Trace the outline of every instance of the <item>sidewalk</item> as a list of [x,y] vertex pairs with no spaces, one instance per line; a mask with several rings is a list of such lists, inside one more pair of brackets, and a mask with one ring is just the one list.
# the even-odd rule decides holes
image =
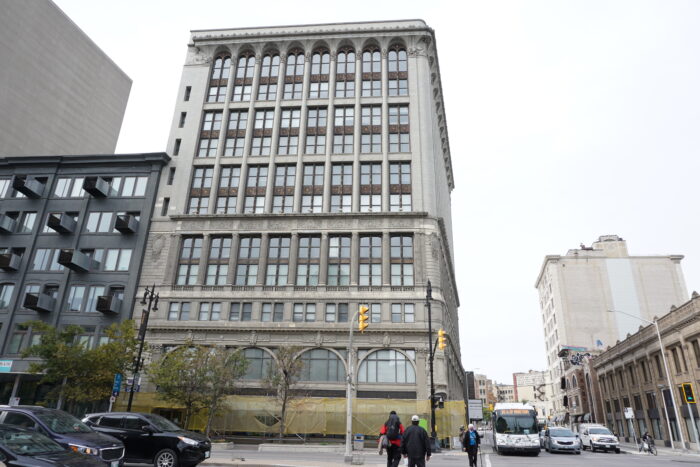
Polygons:
[[[657,449],[659,455],[681,456],[695,458],[700,458],[700,452],[696,450],[688,450],[684,451],[679,448],[672,449],[669,447],[661,446],[658,444],[654,445]],[[644,455],[646,456],[650,454],[644,452],[639,452],[639,447],[635,444],[622,442],[620,446],[621,451],[627,454]],[[680,442],[675,444],[680,445]]]

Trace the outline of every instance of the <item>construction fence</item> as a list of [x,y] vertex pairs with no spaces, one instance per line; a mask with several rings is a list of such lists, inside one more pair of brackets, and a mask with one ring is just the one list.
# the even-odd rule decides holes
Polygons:
[[[273,436],[279,432],[279,408],[274,398],[263,396],[248,396],[235,395],[227,396],[222,408],[214,418],[212,425],[213,433],[221,435],[236,433],[260,434]],[[287,412],[285,433],[289,435],[315,435],[328,436],[337,435],[344,436],[346,428],[346,398],[322,398],[310,397],[291,400]],[[353,399],[353,432],[376,436],[391,410],[396,411],[405,427],[410,424],[410,417],[415,413],[425,420],[430,420],[430,406],[428,400],[378,399]],[[436,408],[436,429],[439,439],[457,436],[460,425],[465,425],[465,403],[461,400],[444,402],[444,408]],[[134,396],[133,411],[159,413],[176,422],[182,423],[183,407],[166,403],[159,399],[155,393],[139,393]],[[195,414],[190,421],[187,428],[196,431],[204,431],[207,418],[207,410]],[[120,397],[115,407],[117,411],[124,407],[126,397]]]

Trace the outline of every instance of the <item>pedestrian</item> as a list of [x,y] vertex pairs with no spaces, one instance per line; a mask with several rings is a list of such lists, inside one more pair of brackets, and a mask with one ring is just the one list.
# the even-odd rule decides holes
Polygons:
[[380,430],[380,435],[385,435],[389,443],[387,450],[387,467],[397,467],[401,459],[401,438],[405,430],[398,417],[395,411],[391,410],[389,417]]
[[401,444],[401,451],[404,457],[408,459],[408,467],[425,467],[425,462],[430,460],[431,454],[430,442],[426,430],[418,425],[419,421],[418,415],[413,415],[411,419],[411,425],[404,432]]
[[464,425],[461,425],[459,428],[459,434],[458,438],[460,442],[462,452],[465,452],[466,450],[465,444],[464,443],[464,439],[465,429]]
[[468,429],[465,433],[464,438],[464,443],[466,446],[467,451],[469,460],[469,467],[477,467],[477,455],[480,444],[480,436],[476,430],[473,424],[469,424]]

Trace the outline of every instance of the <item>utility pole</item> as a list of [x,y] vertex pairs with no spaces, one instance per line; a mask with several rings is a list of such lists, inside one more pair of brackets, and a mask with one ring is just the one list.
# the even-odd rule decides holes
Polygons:
[[431,311],[432,289],[430,280],[427,281],[426,300],[426,304],[428,312],[428,338],[429,360],[430,384],[430,399],[431,419],[430,423],[431,431],[431,448],[434,447],[438,449],[435,416],[435,394],[434,379],[433,362],[434,356],[432,334],[432,315]]
[[147,308],[142,310],[142,318],[139,333],[139,346],[138,355],[134,363],[133,378],[132,386],[129,396],[127,408],[127,412],[131,411],[134,394],[140,377],[139,372],[141,364],[142,353],[145,341],[145,336],[149,317],[151,310],[156,311],[158,310],[157,306],[160,295],[155,293],[155,283],[150,290],[147,286],[140,304],[143,305],[147,305]]
[[345,451],[344,459],[345,463],[352,463],[352,404],[353,382],[354,368],[353,355],[354,351],[353,346],[353,328],[358,318],[358,328],[362,333],[367,326],[367,318],[368,306],[361,305],[350,320],[348,347],[348,369],[346,377],[346,428]]

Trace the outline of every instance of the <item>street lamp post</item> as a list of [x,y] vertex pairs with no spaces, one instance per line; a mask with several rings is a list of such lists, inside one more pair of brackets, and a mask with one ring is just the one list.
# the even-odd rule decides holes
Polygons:
[[427,281],[426,298],[426,304],[428,312],[428,338],[429,360],[430,384],[430,399],[431,419],[430,423],[431,431],[431,445],[437,449],[437,438],[435,418],[435,394],[433,364],[434,357],[432,335],[432,316],[431,311],[432,289],[430,280]]
[[[678,424],[678,429],[682,444],[682,449],[685,450],[685,441],[680,422],[681,421],[676,402],[674,392],[674,387],[671,381],[670,376],[669,369],[666,357],[665,350],[662,340],[657,320],[652,321],[618,310],[608,310],[608,312],[614,312],[623,314],[640,320],[641,321],[654,325],[659,343],[665,371],[667,382],[676,420]],[[672,449],[674,448],[673,438],[666,400],[663,396],[663,389],[662,391],[662,396],[664,403],[664,410],[666,418],[669,437]]]
[[131,411],[134,394],[140,377],[139,372],[141,364],[142,353],[145,341],[145,336],[149,317],[151,310],[156,311],[159,309],[157,307],[159,298],[159,294],[155,293],[155,285],[153,285],[150,290],[147,286],[140,304],[143,305],[147,305],[147,308],[142,310],[142,317],[139,332],[139,348],[137,357],[134,363],[133,378],[131,390],[129,396],[127,408],[127,412]]

